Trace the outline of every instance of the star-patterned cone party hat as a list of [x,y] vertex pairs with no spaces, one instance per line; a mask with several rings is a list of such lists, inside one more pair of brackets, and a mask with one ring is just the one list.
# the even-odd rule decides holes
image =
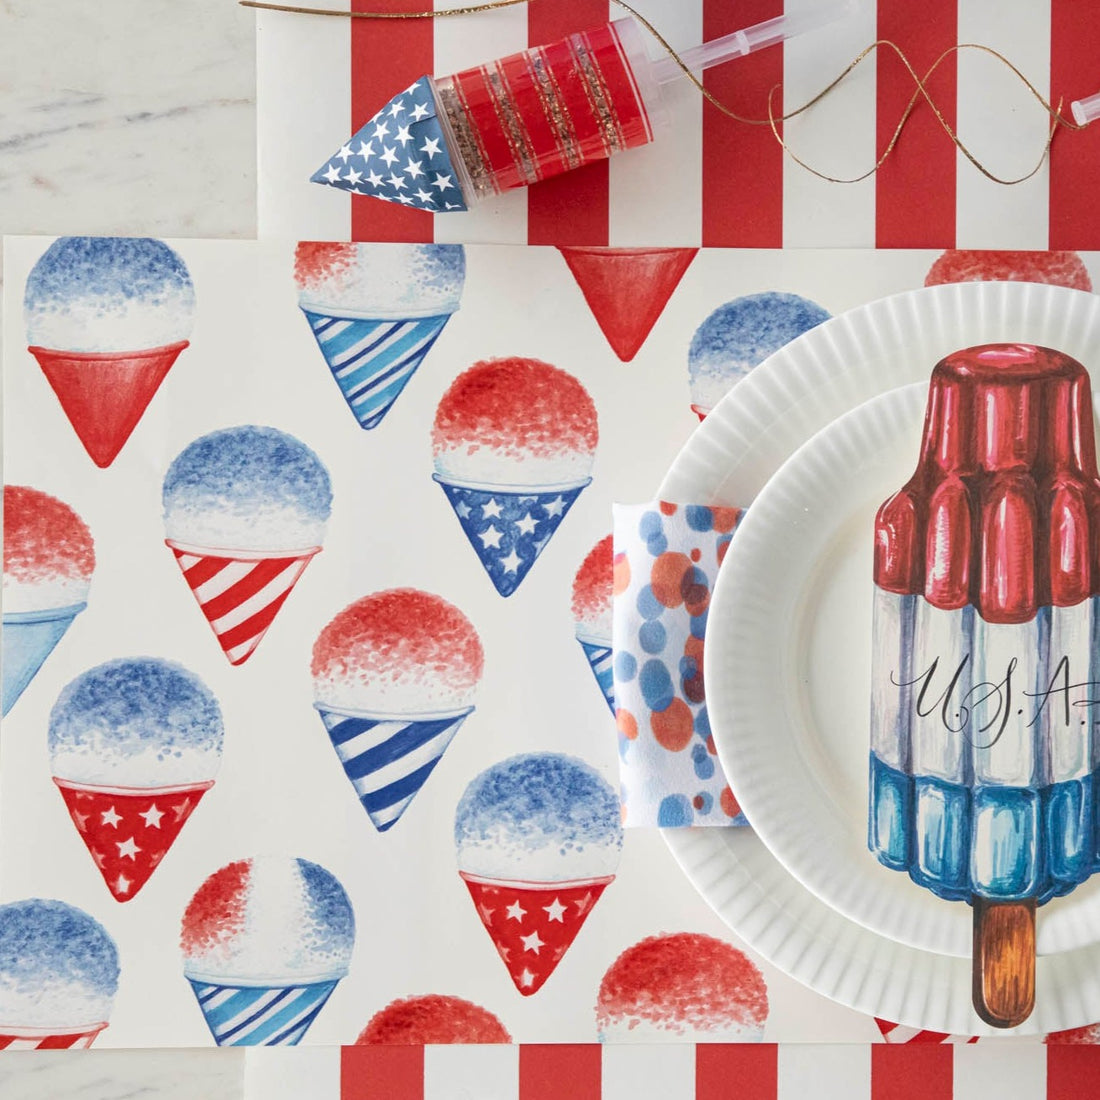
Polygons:
[[108,1025],[120,974],[118,950],[109,933],[86,912],[60,901],[33,898],[0,905],[0,1051],[81,1049],[88,1047]]
[[622,842],[619,801],[613,789],[591,766],[576,758],[550,752],[514,756],[482,772],[466,789],[456,811],[455,836],[459,872],[480,918],[520,995],[536,994],[551,975],[575,939],[618,866]]
[[181,934],[184,971],[215,1042],[220,1046],[298,1045],[348,969],[355,941],[355,918],[349,898],[339,881],[323,867],[304,859],[272,856],[237,861],[221,868],[203,882],[184,911]]
[[630,362],[639,351],[696,254],[698,248],[611,248],[591,246],[567,246],[559,249],[609,345],[621,361]]
[[362,429],[377,428],[412,377],[459,306],[465,273],[465,255],[462,245],[430,244],[300,242],[296,250],[295,275],[299,290],[299,304],[342,395]]
[[587,391],[573,375],[538,360],[515,357],[478,362],[456,378],[438,405],[432,432],[435,479],[441,486],[465,534],[499,594],[506,597],[515,592],[581,492],[588,485],[599,435],[596,409]]
[[198,678],[178,664],[154,658],[114,660],[88,670],[64,688],[51,712],[48,737],[52,774],[72,821],[111,893],[121,903],[134,898],[161,863],[205,792],[212,786],[220,762],[223,732],[221,713],[216,699]]
[[575,575],[572,594],[572,608],[575,626],[575,635],[612,715],[616,714],[613,667],[612,632],[613,536],[608,535],[594,546]]
[[67,504],[33,488],[11,485],[3,488],[3,546],[2,713],[7,715],[80,611],[84,610],[95,562],[94,542],[86,524]]
[[109,467],[124,446],[181,351],[187,347],[196,305],[190,276],[181,258],[163,242],[149,239],[67,237],[54,242],[36,264],[27,280],[24,305],[29,351],[35,357],[69,421],[95,465]]
[[478,632],[460,611],[443,598],[416,589],[394,589],[367,595],[344,609],[322,630],[314,645],[311,664],[316,706],[349,781],[376,828],[382,833],[394,826],[429,777],[473,707],[484,659]]
[[309,563],[320,550],[331,508],[332,494],[328,472],[313,450],[292,436],[272,428],[248,425],[220,430],[195,440],[173,461],[164,479],[163,499],[166,540],[186,581],[231,665],[241,665],[253,654]]

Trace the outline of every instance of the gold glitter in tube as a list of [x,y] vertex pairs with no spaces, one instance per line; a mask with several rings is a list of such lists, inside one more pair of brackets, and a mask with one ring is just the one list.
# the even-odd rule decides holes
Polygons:
[[570,117],[561,100],[560,92],[546,64],[542,48],[528,50],[528,66],[533,74],[535,87],[543,113],[554,133],[559,155],[568,169],[579,167],[582,162],[576,151]]
[[583,79],[585,89],[593,115],[598,121],[603,137],[604,152],[607,156],[621,148],[609,105],[607,95],[600,82],[586,44],[581,35],[572,35],[569,40],[575,54],[577,67]]
[[540,177],[532,161],[530,140],[514,108],[508,85],[498,64],[494,63],[491,68],[486,68],[487,83],[492,95],[494,111],[507,140],[512,159],[525,185],[529,185],[538,181]]
[[435,84],[440,104],[443,108],[445,118],[455,139],[456,151],[466,166],[473,189],[479,197],[483,198],[497,194],[492,174],[488,168],[485,153],[481,147],[475,130],[469,123],[468,112],[461,94],[460,86],[453,76],[438,78]]

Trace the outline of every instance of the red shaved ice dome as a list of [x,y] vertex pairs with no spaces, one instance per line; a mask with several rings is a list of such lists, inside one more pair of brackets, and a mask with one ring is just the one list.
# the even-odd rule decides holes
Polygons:
[[461,710],[471,705],[485,659],[479,635],[464,613],[441,597],[411,587],[381,591],[361,598],[341,611],[321,632],[314,645],[311,666],[317,701],[329,707],[378,714],[415,714]]
[[925,286],[974,281],[1022,281],[1048,284],[1087,291],[1092,291],[1091,278],[1079,255],[1073,251],[947,250],[934,262],[925,279]]
[[444,477],[483,484],[540,486],[574,482],[588,477],[599,437],[596,407],[582,384],[569,373],[536,359],[513,357],[479,362],[457,377],[439,403],[431,432],[437,472]]
[[760,1039],[768,1014],[768,996],[763,976],[753,962],[731,944],[703,934],[681,933],[648,937],[624,951],[603,976],[598,995],[597,1022],[602,1037],[631,1033],[638,1039],[676,1035],[686,1039],[725,1041],[735,1037]]
[[356,1045],[417,1045],[462,1044],[507,1044],[512,1042],[510,1034],[494,1014],[476,1004],[454,996],[426,995],[396,1000],[374,1015],[356,1041]]
[[608,535],[597,543],[586,557],[575,576],[572,594],[572,612],[578,632],[599,639],[611,639],[613,572],[613,535]]

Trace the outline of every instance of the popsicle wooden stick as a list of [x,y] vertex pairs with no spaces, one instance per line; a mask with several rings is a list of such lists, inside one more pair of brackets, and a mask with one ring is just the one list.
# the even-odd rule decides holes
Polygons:
[[973,1005],[980,1018],[993,1027],[1008,1028],[1019,1025],[1029,1016],[1034,1006],[1035,992],[1035,899],[1018,902],[997,902],[975,897],[973,903]]

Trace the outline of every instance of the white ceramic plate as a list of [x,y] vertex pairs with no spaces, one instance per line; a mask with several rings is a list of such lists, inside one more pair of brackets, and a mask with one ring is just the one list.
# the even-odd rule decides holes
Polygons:
[[[967,345],[1008,340],[1053,345],[1091,365],[1100,363],[1100,297],[1061,288],[1019,283],[970,283],[928,288],[877,301],[826,322],[781,350],[744,380],[699,427],[658,490],[664,499],[742,506],[749,504],[793,452],[830,422],[868,400],[900,386],[926,381],[933,365],[947,353]],[[779,968],[819,992],[855,1009],[916,1027],[961,1034],[994,1034],[970,1008],[970,959],[918,949],[872,931],[831,908],[797,880],[749,829],[702,828],[665,831],[666,840],[686,873],[714,909],[746,943]],[[1100,947],[1089,946],[1039,959],[1036,1010],[1017,1033],[1043,1033],[1100,1021]],[[710,674],[711,648],[707,646],[708,694],[717,689]]]

